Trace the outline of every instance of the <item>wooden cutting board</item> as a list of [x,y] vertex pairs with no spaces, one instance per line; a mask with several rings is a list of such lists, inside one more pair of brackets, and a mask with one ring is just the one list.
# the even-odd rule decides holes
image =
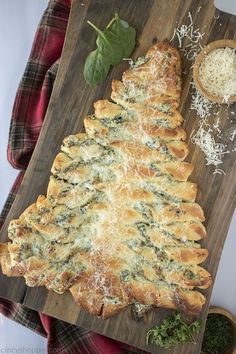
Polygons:
[[[87,18],[95,23],[98,27],[103,28],[115,12],[119,12],[120,17],[128,21],[137,31],[137,45],[134,52],[133,57],[144,54],[147,49],[158,40],[172,37],[174,27],[178,27],[189,22],[187,17],[189,10],[192,15],[194,27],[205,33],[202,45],[221,38],[235,39],[236,17],[216,10],[213,5],[213,1],[201,0],[100,0],[74,0],[72,6],[67,34],[59,69],[42,131],[22,184],[1,233],[1,242],[7,241],[7,228],[10,220],[19,216],[27,206],[34,202],[40,193],[45,195],[50,173],[50,168],[64,137],[70,134],[83,130],[83,119],[87,113],[92,111],[92,103],[98,99],[109,97],[112,78],[121,79],[121,74],[127,67],[127,62],[122,63],[111,71],[106,81],[100,86],[92,88],[87,85],[83,78],[83,66],[88,53],[94,49],[96,34],[86,23]],[[9,278],[0,275],[0,296],[63,320],[89,329],[107,336],[130,344],[154,353],[165,353],[155,346],[146,346],[145,339],[147,330],[154,325],[158,324],[167,315],[169,311],[162,309],[153,310],[140,321],[134,319],[129,308],[105,321],[91,316],[82,310],[73,300],[69,292],[60,296],[43,288],[27,288],[23,279],[17,278]],[[199,191],[197,200],[205,211],[208,238],[201,244],[209,249],[210,255],[204,265],[215,277],[224,242],[235,206],[236,196],[236,164],[235,153],[225,155],[224,162],[220,167],[226,172],[226,176],[217,174],[213,175],[214,168],[205,166],[204,156],[196,146],[188,142],[190,147],[190,154],[188,158],[196,167],[190,180],[198,183]],[[184,126],[189,136],[192,130],[196,128],[198,119],[194,111],[190,111],[191,97],[189,93],[190,83],[192,79],[191,63],[184,60],[185,74],[183,78],[183,94],[181,106],[181,113],[185,119]],[[223,132],[223,139],[231,151],[233,143],[228,138],[235,128],[236,114],[227,119],[227,110],[223,106],[220,111],[220,126]],[[198,344],[175,347],[171,352],[175,354],[191,354],[200,353],[202,333],[198,337]],[[207,303],[200,318],[205,319],[212,288],[205,291],[207,298]],[[230,106],[230,112],[236,112],[236,104]],[[214,123],[215,117],[212,117],[210,122]],[[179,43],[174,41],[175,46]]]

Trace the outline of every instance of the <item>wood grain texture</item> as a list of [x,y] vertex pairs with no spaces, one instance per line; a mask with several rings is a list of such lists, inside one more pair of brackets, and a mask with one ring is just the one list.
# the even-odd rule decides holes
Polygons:
[[[137,29],[137,45],[134,52],[133,57],[144,54],[154,41],[172,37],[174,27],[188,22],[187,15],[189,10],[192,15],[195,27],[206,33],[203,44],[222,38],[235,39],[236,17],[216,10],[213,5],[213,1],[199,0],[192,1],[176,0],[121,0],[103,1],[93,0],[87,1],[74,0],[59,70],[41,134],[20,189],[1,233],[1,242],[7,240],[7,228],[10,220],[19,216],[23,210],[37,198],[38,194],[46,192],[51,166],[64,137],[83,129],[83,119],[87,113],[92,111],[92,105],[95,100],[110,96],[112,78],[119,79],[127,66],[125,62],[114,68],[110,73],[106,81],[100,86],[92,88],[87,85],[83,78],[83,65],[86,57],[90,51],[94,49],[96,34],[85,22],[89,19],[100,27],[104,27],[115,11]],[[147,330],[154,325],[159,324],[169,311],[162,309],[157,309],[146,315],[142,321],[135,321],[132,315],[130,306],[119,314],[105,321],[91,316],[83,311],[73,300],[69,293],[60,296],[43,288],[27,288],[23,279],[10,278],[0,275],[0,296],[53,316],[138,347],[154,353],[167,353],[154,346],[146,346],[145,337]],[[215,276],[225,239],[236,203],[236,164],[235,153],[225,155],[224,162],[220,167],[225,170],[227,176],[219,175],[213,175],[214,168],[205,166],[204,156],[199,149],[189,141],[190,153],[188,158],[196,167],[190,179],[199,185],[198,201],[205,211],[208,238],[202,242],[203,247],[207,247],[211,254],[203,265]],[[181,112],[185,118],[184,127],[189,135],[197,126],[197,118],[195,112],[190,110],[191,97],[189,93],[192,74],[190,67],[192,63],[184,61],[184,65],[187,75],[183,75],[183,92],[181,106]],[[233,114],[229,120],[224,106],[220,110],[220,127],[223,132],[223,140],[232,149],[233,142],[227,139],[235,128],[235,119]],[[200,353],[202,332],[196,345],[188,345],[176,347],[171,353],[178,354],[195,354]],[[204,292],[207,297],[207,303],[200,318],[205,319],[212,288]],[[236,104],[230,106],[230,111],[236,111]],[[213,123],[216,118],[212,116],[209,120]],[[219,13],[220,18],[216,19]],[[176,41],[172,42],[177,45]]]

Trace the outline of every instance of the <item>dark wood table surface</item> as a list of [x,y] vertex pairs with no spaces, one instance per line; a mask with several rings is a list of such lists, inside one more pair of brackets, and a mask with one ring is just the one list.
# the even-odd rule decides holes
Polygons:
[[[112,78],[119,79],[127,66],[125,62],[113,68],[105,82],[100,86],[92,88],[87,85],[83,78],[83,65],[86,57],[90,51],[94,49],[96,34],[86,23],[87,18],[102,28],[116,12],[137,29],[137,45],[133,57],[143,54],[156,40],[171,39],[174,28],[189,23],[187,17],[189,10],[192,15],[194,27],[207,34],[201,40],[203,45],[221,38],[236,39],[236,16],[231,15],[221,12],[214,7],[212,0],[197,0],[193,1],[175,0],[73,0],[70,18],[65,43],[58,73],[41,134],[20,189],[2,230],[0,238],[2,242],[7,240],[7,228],[10,220],[19,216],[27,206],[34,202],[39,194],[45,194],[50,174],[50,168],[64,137],[70,134],[83,130],[83,119],[92,109],[93,101],[110,96]],[[80,308],[73,300],[69,292],[62,295],[58,295],[43,288],[28,288],[22,278],[8,278],[0,274],[0,296],[41,312],[130,344],[154,353],[162,353],[167,352],[152,345],[147,346],[145,342],[146,331],[162,320],[170,311],[163,309],[153,310],[140,321],[136,321],[131,314],[129,307],[117,315],[105,320],[91,316]],[[202,242],[202,246],[209,249],[210,255],[203,265],[210,271],[214,279],[216,274],[222,250],[236,203],[236,164],[235,153],[225,155],[223,164],[219,166],[226,172],[226,176],[217,174],[213,175],[214,168],[210,166],[206,167],[204,157],[199,148],[192,144],[189,139],[190,153],[187,160],[195,164],[195,169],[191,177],[192,181],[198,184],[199,189],[197,201],[204,208],[208,238]],[[184,65],[186,73],[183,77],[183,92],[181,106],[181,112],[185,120],[184,126],[189,136],[198,123],[195,111],[190,110],[191,98],[189,91],[192,78],[191,62],[184,59]],[[227,118],[227,109],[222,107],[219,114],[221,127],[223,134],[223,141],[232,149],[233,143],[228,138],[236,122]],[[178,346],[169,353],[177,354],[196,354],[200,352],[203,328],[195,345]],[[200,316],[205,321],[212,289],[204,291],[208,302]],[[229,109],[235,112],[235,103]],[[213,124],[215,118],[211,116],[210,120]],[[179,44],[175,39],[174,44]]]

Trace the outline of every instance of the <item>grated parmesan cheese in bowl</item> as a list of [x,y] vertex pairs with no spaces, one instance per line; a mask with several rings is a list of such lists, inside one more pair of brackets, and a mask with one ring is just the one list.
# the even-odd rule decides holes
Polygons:
[[201,63],[199,67],[199,79],[201,84],[206,91],[216,96],[220,96],[226,98],[232,96],[236,95],[236,49],[225,47],[227,48],[220,48],[213,50],[208,54],[204,58]]
[[194,80],[197,88],[200,93],[212,101],[220,103],[231,103],[236,101],[236,42],[232,40],[221,40],[210,43],[207,47],[206,46],[198,56],[194,65]]

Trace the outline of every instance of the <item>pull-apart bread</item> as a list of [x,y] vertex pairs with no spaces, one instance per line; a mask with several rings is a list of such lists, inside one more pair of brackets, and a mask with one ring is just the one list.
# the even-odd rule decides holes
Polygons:
[[28,286],[44,286],[60,294],[69,289],[77,303],[91,314],[107,318],[131,304],[142,309],[147,306],[172,308],[195,314],[200,312],[205,302],[205,296],[197,289],[205,289],[211,285],[211,275],[200,265],[207,257],[209,252],[196,242],[207,236],[202,223],[205,219],[202,208],[196,203],[197,185],[187,180],[193,169],[192,165],[184,161],[188,153],[186,134],[181,125],[183,119],[178,110],[181,91],[181,63],[178,51],[167,42],[162,42],[155,45],[124,72],[121,81],[113,80],[111,101],[101,100],[94,103],[94,113],[84,119],[86,133],[65,137],[60,152],[55,158],[46,196],[39,196],[36,202],[28,207],[17,220],[12,220],[9,226],[9,242],[0,246],[0,254],[3,273],[9,276],[23,276]]

